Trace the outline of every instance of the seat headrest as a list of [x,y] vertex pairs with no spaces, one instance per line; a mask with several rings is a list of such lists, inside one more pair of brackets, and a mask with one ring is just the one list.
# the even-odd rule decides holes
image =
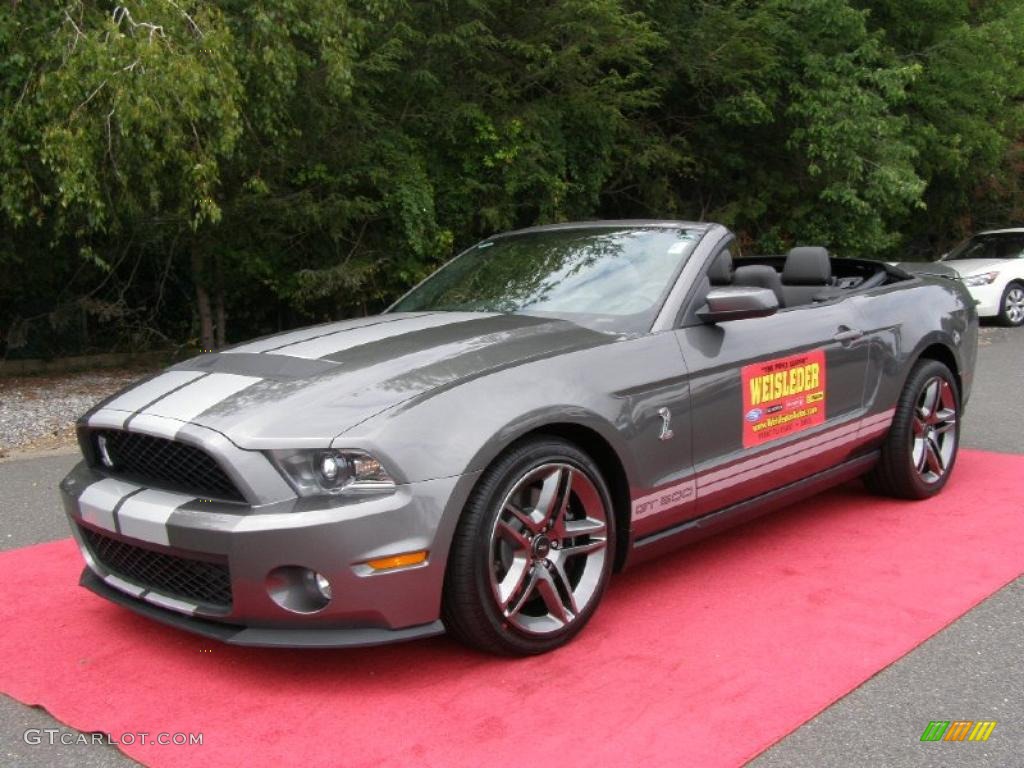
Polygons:
[[788,285],[827,285],[831,278],[831,267],[828,250],[823,247],[796,247],[790,250],[786,258],[782,274],[782,283]]
[[715,258],[708,270],[708,277],[711,285],[716,286],[731,285],[733,277],[733,261],[730,253],[727,249]]
[[770,289],[775,294],[780,307],[786,306],[779,274],[773,267],[766,265],[745,265],[735,269],[733,284],[739,286],[757,287]]
[[746,265],[735,269],[734,284],[744,286],[774,288],[779,285],[779,275],[777,271],[770,266],[764,265]]

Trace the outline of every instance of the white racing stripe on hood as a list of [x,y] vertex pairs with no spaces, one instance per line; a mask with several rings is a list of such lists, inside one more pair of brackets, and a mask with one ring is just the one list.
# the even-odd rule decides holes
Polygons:
[[163,373],[150,380],[145,382],[118,396],[103,407],[107,409],[129,411],[136,411],[178,387],[205,375],[203,371],[187,371],[176,370]]
[[141,414],[188,421],[196,416],[242,390],[262,380],[261,378],[227,373],[213,373],[176,391],[146,408]]
[[476,313],[443,312],[435,315],[410,317],[394,321],[378,323],[275,349],[273,354],[312,359],[321,358],[359,346],[385,340],[389,338],[430,328],[454,324],[471,320],[477,320],[487,316]]
[[118,521],[121,533],[125,536],[156,544],[169,545],[169,540],[167,522],[177,508],[194,500],[193,496],[152,489],[148,489],[127,499],[118,511]]
[[281,347],[300,342],[312,340],[350,331],[363,327],[384,324],[421,316],[430,313],[397,313],[393,315],[374,315],[311,326],[277,334],[266,338],[254,340],[223,351],[223,354],[242,353],[261,353],[274,351]]
[[101,428],[122,429],[127,419],[132,418],[123,411],[115,410],[109,410],[105,407],[92,414],[88,420],[88,425],[93,428]]
[[173,440],[184,425],[180,421],[144,414],[130,416],[123,427],[137,433]]

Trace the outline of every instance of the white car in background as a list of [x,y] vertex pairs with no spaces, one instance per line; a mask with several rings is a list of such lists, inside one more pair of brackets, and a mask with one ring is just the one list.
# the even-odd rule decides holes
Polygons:
[[977,312],[980,317],[995,317],[1005,325],[1018,326],[1024,324],[1024,227],[981,232],[970,237],[940,259],[943,264],[955,270],[977,303]]

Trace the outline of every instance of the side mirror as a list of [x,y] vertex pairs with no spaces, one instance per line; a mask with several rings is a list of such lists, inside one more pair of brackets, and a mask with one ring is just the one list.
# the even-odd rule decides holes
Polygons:
[[717,323],[726,321],[770,316],[776,313],[779,307],[778,300],[774,292],[767,288],[739,286],[713,288],[706,296],[706,306],[696,313],[704,323]]

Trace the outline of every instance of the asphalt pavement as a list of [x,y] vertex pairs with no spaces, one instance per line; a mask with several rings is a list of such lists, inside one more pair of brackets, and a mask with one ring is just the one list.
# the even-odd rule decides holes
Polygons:
[[[752,761],[751,768],[947,768],[954,766],[986,768],[1024,768],[1024,578],[1019,578],[910,653],[882,671]],[[975,386],[962,427],[962,444],[967,447],[1024,454],[1024,329],[983,328]],[[65,537],[69,534],[54,488],[78,457],[72,454],[0,461],[0,549],[10,549]],[[27,729],[57,728],[77,734],[39,709],[27,707],[5,696],[0,696],[0,764],[33,768],[114,768],[137,765],[110,745],[27,745],[23,736]],[[999,723],[986,743],[921,743],[921,732],[929,720],[960,719],[993,719]],[[629,765],[628,755],[617,755],[616,764]]]
[[[910,653],[883,670],[748,764],[748,768],[1019,768],[1024,767],[1024,578],[1019,578]],[[962,422],[962,446],[1001,452],[1024,453],[1024,330],[983,326],[974,388]],[[920,742],[922,733],[929,720],[996,720],[998,724],[986,743]]]

